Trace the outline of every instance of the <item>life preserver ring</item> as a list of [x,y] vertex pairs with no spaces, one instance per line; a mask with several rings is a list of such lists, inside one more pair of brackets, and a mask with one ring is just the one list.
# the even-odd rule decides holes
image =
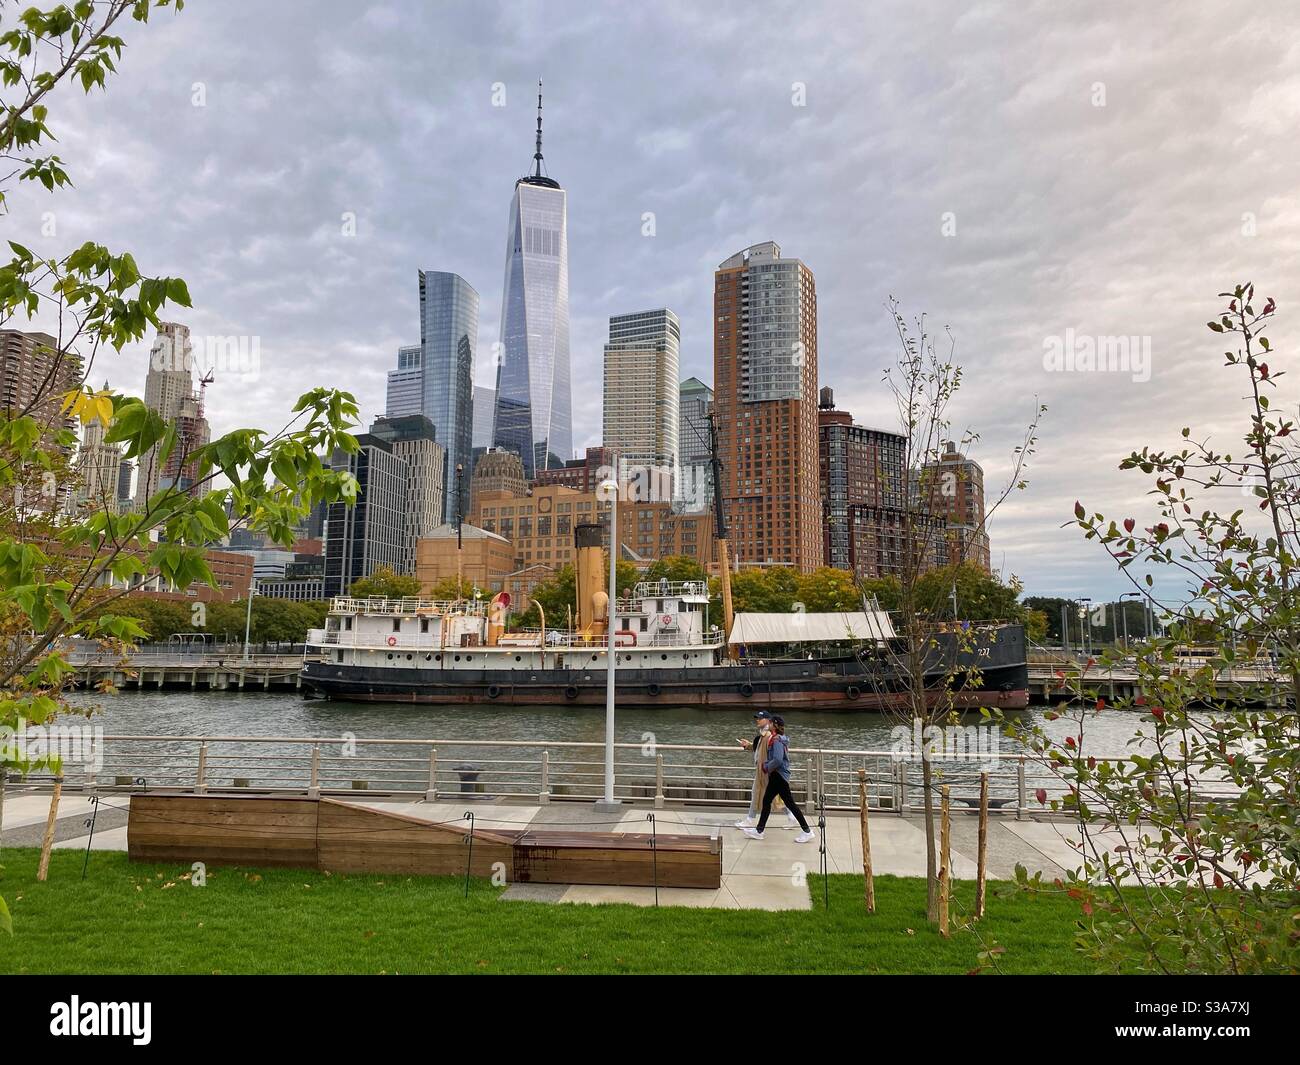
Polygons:
[[392,636],[390,635],[387,640],[388,646],[393,647],[397,645],[398,641],[396,636]]
[[656,697],[660,695],[662,690],[660,685],[656,683],[651,683],[647,689],[649,696]]
[[572,700],[578,698],[579,691],[576,686],[571,685],[564,688],[564,694],[566,698]]
[[847,687],[845,694],[848,700],[855,701],[860,698],[861,692],[860,688],[855,685],[851,685]]
[[670,615],[662,615],[661,620],[662,624],[667,625],[671,625],[674,618]]
[[746,698],[752,697],[754,689],[752,684],[748,682],[745,682],[740,685],[739,690],[741,695]]
[[488,687],[487,692],[488,698],[493,699],[497,699],[502,694],[502,690],[500,686],[495,684],[493,684]]

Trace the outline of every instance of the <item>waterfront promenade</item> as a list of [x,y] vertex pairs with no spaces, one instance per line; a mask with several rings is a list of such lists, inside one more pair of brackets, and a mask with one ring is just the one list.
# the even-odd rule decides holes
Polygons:
[[[685,809],[654,810],[659,833],[723,836],[723,877],[721,889],[659,889],[660,905],[799,910],[812,908],[806,875],[819,872],[821,858],[819,841],[798,846],[783,814],[774,814],[762,841],[751,840],[732,826],[744,809]],[[476,829],[531,827],[646,834],[650,829],[646,807],[629,807],[619,814],[599,814],[586,804],[515,805],[458,801],[366,801],[359,804],[433,821],[454,821],[473,809]],[[1015,820],[993,817],[989,823],[988,878],[1011,879],[1018,863],[1051,879],[1078,865],[1070,845],[1071,825],[1056,818]],[[873,815],[870,822],[873,865],[876,876],[924,877],[924,823],[918,815]],[[50,792],[11,786],[5,800],[0,846],[39,846],[50,806]],[[655,904],[654,888],[517,884],[508,886],[501,899],[562,902]],[[829,873],[861,874],[863,866],[858,816],[833,812],[826,814],[826,860]],[[126,851],[128,794],[103,794],[96,819],[92,851]],[[68,793],[61,797],[55,847],[84,851],[91,835],[85,823],[93,808],[86,794]],[[953,811],[953,877],[972,880],[976,874],[977,818],[963,811]],[[94,856],[92,852],[89,875],[94,876]]]

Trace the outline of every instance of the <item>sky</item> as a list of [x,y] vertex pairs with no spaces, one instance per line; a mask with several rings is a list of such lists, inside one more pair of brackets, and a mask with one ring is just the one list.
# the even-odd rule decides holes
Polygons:
[[[1300,294],[1300,208],[1295,197],[1300,101],[1300,12],[1284,2],[1235,7],[1176,3],[789,3],[415,2],[192,0],[123,31],[128,46],[106,92],[59,91],[50,121],[76,188],[51,195],[30,186],[11,196],[5,231],[40,254],[62,254],[89,238],[134,255],[143,273],[184,276],[195,307],[173,316],[198,336],[256,337],[259,372],[219,374],[206,393],[214,435],[246,424],[278,429],[297,395],[318,384],[352,390],[366,422],[383,413],[386,375],[400,345],[419,341],[417,269],[456,271],[480,292],[480,380],[498,331],[507,219],[515,179],[531,170],[537,79],[545,81],[545,167],[567,190],[575,448],[599,443],[601,354],[610,315],[668,305],[682,320],[681,375],[712,381],[712,276],[719,263],[745,246],[772,239],[816,274],[820,381],[863,425],[898,425],[882,373],[898,353],[887,302],[953,336],[965,380],[952,408],[955,434],[979,433],[972,449],[996,498],[1037,403],[1048,407],[1025,479],[990,520],[994,567],[1035,594],[1109,597],[1131,587],[1102,551],[1067,524],[1076,500],[1109,516],[1155,520],[1143,475],[1117,470],[1133,448],[1178,446],[1183,425],[1230,448],[1244,435],[1243,377],[1223,367],[1224,344],[1205,327],[1234,283],[1252,281],[1281,308],[1272,346],[1281,355],[1293,334],[1288,297]],[[1066,344],[1104,343],[1132,337],[1123,367],[1089,372],[1051,359]],[[150,340],[96,362],[116,389],[142,392]],[[1287,378],[1273,404],[1297,403]]]

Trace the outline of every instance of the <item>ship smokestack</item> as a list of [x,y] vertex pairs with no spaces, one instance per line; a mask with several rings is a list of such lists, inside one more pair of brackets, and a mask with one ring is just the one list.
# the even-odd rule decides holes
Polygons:
[[602,573],[603,565],[602,528],[599,524],[580,524],[575,526],[576,569],[575,583],[579,632],[589,636],[605,634],[608,615],[608,594],[603,587]]

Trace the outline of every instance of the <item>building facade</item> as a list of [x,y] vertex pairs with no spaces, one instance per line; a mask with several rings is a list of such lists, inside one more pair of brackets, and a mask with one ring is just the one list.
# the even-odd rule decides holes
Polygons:
[[691,377],[681,383],[679,390],[679,464],[674,486],[677,500],[681,509],[692,512],[710,509],[713,503],[712,473],[708,416],[713,404],[713,390],[697,378]]
[[433,587],[442,581],[456,578],[458,571],[462,578],[486,594],[502,590],[504,578],[514,569],[514,552],[510,541],[467,522],[460,525],[459,536],[455,524],[444,524],[417,542],[415,575],[421,582],[421,594],[428,595]]
[[82,363],[79,357],[69,352],[59,353],[57,338],[44,332],[0,329],[0,411],[10,419],[28,412],[44,425],[71,430],[75,429],[76,418],[61,413],[64,395],[81,387]]
[[472,512],[478,498],[485,493],[501,493],[512,497],[526,495],[529,487],[521,459],[513,452],[497,449],[489,449],[477,461],[471,478],[467,512]]
[[680,325],[673,311],[663,308],[610,317],[608,340],[604,348],[603,407],[603,446],[619,456],[621,477],[626,477],[628,470],[638,468],[676,469],[679,462],[679,359]]
[[[444,500],[448,498],[443,479],[445,475],[446,453],[442,445],[435,440],[435,428],[428,418],[418,413],[404,416],[377,419],[370,428],[370,436],[388,443],[393,455],[406,464],[407,486],[404,510],[404,556],[398,571],[409,574],[415,571],[415,546],[419,538],[430,535],[444,520]],[[451,494],[451,504],[455,506],[455,496]]]
[[516,181],[508,225],[494,424],[494,445],[516,452],[522,458],[527,478],[572,458],[572,411],[569,331],[566,192],[558,182],[544,175],[541,145],[541,97],[539,93],[534,173]]
[[326,515],[324,595],[330,597],[346,594],[354,581],[386,566],[400,573],[410,552],[407,539],[406,504],[409,482],[409,470],[405,461],[393,453],[391,443],[369,434],[357,436],[360,447],[354,454],[336,452],[332,459],[333,467],[350,473],[359,482],[354,506],[339,500],[329,504]]
[[980,464],[959,451],[955,442],[947,441],[938,459],[924,464],[913,482],[913,489],[922,508],[944,519],[947,530],[946,560],[948,564],[972,563],[987,572],[991,571],[991,548],[985,525],[984,473]]
[[800,260],[783,258],[778,244],[767,242],[741,251],[721,264],[715,274],[714,401],[719,438],[723,503],[733,555],[742,566],[780,565],[808,573],[823,563],[822,509],[818,473],[817,362],[817,311],[814,275]]
[[200,397],[194,389],[190,332],[185,325],[165,322],[160,324],[151,352],[143,402],[166,422],[177,426],[177,444],[164,459],[157,443],[138,459],[135,493],[136,507],[143,507],[152,496],[162,489],[174,486],[186,491],[193,489],[197,478],[197,466],[189,457],[195,449],[208,443],[210,436]]
[[612,449],[605,447],[588,447],[583,458],[571,460],[561,467],[539,472],[533,482],[533,486],[552,485],[561,485],[580,492],[594,492],[604,480],[616,477],[618,473],[618,457]]
[[[116,512],[119,508],[119,480],[122,461],[122,451],[119,445],[105,442],[106,427],[96,418],[83,426],[75,466],[77,483],[71,498],[76,509],[82,511],[103,511]],[[104,391],[109,387],[105,381]]]

